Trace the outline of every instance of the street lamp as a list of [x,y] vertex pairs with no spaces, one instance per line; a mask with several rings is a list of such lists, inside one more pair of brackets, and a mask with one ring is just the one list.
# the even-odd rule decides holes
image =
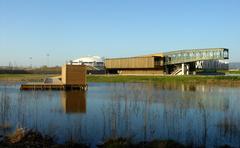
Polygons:
[[29,57],[30,63],[30,68],[32,68],[32,57]]
[[46,55],[47,57],[47,67],[49,67],[49,58],[50,54],[47,53]]

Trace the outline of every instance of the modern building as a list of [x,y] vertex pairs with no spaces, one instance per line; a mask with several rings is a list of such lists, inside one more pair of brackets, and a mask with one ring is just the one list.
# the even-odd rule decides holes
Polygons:
[[72,62],[72,65],[84,65],[94,67],[104,67],[104,59],[103,57],[95,56],[85,56],[87,57],[82,57],[78,59],[76,59],[70,62]]
[[200,49],[180,50],[162,53],[153,54],[141,56],[122,58],[113,58],[105,60],[105,65],[107,72],[112,74],[131,75],[162,75],[166,74],[175,75],[184,75],[195,74],[197,69],[209,69],[211,68],[216,70],[223,69],[228,69],[228,64],[226,61],[223,65],[222,61],[225,61],[229,59],[229,54],[228,49],[224,48],[210,48],[208,49]]
[[211,60],[209,61],[200,61],[196,62],[196,69],[205,70],[228,70],[229,68],[229,61],[227,60]]
[[107,72],[115,74],[121,74],[132,75],[130,74],[137,75],[162,75],[164,71],[164,56],[161,54],[155,54],[153,55],[148,55],[136,57],[122,58],[106,59],[105,61],[105,65]]

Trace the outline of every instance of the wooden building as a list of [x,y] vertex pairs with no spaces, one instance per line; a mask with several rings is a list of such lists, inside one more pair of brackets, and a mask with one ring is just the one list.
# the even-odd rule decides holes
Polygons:
[[61,76],[46,78],[43,82],[39,83],[32,83],[22,84],[20,88],[22,90],[85,90],[87,89],[86,72],[86,66],[84,65],[69,65],[67,64],[62,66],[62,74]]
[[214,61],[220,62],[222,59],[226,63],[224,67],[227,67],[224,69],[228,69],[228,62],[225,61],[229,59],[229,50],[226,48],[208,48],[206,49],[197,49],[179,50],[162,53],[153,54],[141,56],[124,58],[113,58],[105,60],[105,65],[107,72],[111,74],[134,75],[161,75],[165,74],[174,75],[183,75],[196,74],[196,68],[199,62],[208,64],[213,63],[209,67],[216,70],[218,69],[222,69],[222,66],[217,66],[216,62],[211,62]]
[[86,85],[86,66],[84,65],[69,65],[67,64],[62,66],[62,83],[65,85]]
[[111,74],[130,75],[163,75],[164,71],[164,59],[162,54],[152,54],[150,55],[140,56],[136,57],[120,58],[105,59],[105,65],[107,72]]

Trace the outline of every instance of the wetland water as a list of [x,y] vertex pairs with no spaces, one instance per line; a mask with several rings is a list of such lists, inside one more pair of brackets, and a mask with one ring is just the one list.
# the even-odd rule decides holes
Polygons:
[[93,147],[100,142],[109,138],[124,137],[131,138],[134,142],[158,139],[164,140],[171,139],[181,143],[198,147],[204,145],[208,147],[220,146],[225,144],[235,147],[240,147],[240,87],[210,85],[186,84],[178,84],[172,83],[168,84],[146,83],[89,83],[89,87],[87,92],[75,91],[19,91],[20,84],[12,85],[0,84],[0,135],[6,134],[15,130],[16,127],[24,127],[32,129],[36,129],[44,134],[53,135],[60,144],[71,139],[77,141],[88,143]]

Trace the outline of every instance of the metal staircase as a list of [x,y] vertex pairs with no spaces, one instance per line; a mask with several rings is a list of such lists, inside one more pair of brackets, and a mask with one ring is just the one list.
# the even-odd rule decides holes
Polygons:
[[172,75],[182,75],[182,69],[180,68],[181,69],[177,69],[170,74]]

